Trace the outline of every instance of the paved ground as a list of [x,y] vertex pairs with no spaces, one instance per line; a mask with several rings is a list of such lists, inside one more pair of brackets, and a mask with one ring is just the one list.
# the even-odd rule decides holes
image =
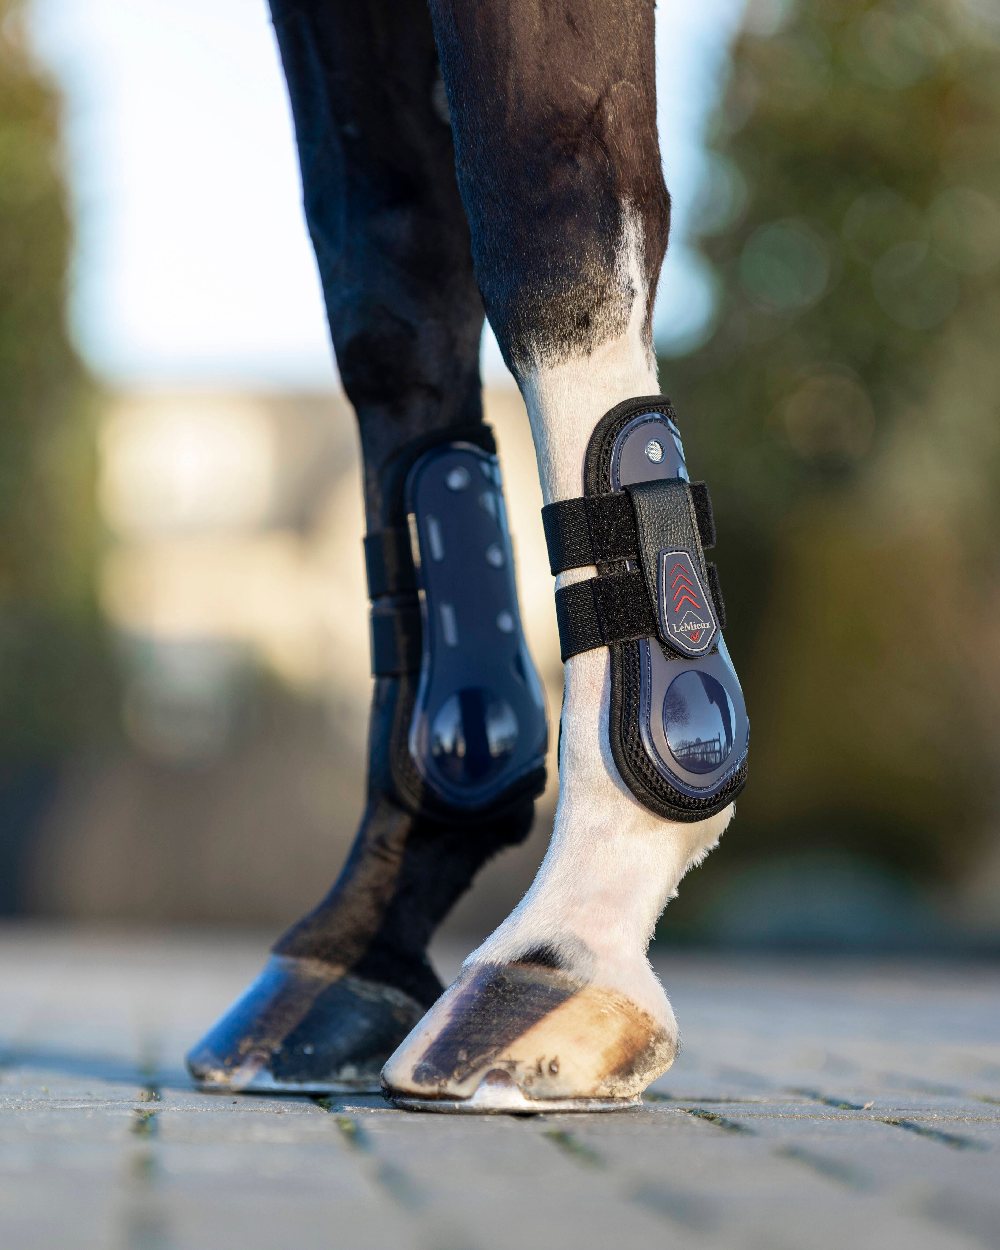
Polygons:
[[666,1245],[783,1250],[1000,1246],[1000,980],[996,968],[899,964],[857,965],[673,955],[660,963],[684,1031],[684,1052],[643,1109],[614,1116],[485,1118],[414,1115],[389,1110],[377,1097],[326,1100],[211,1096],[194,1093],[178,1062],[184,1049],[255,970],[263,943],[194,935],[139,937],[12,930],[0,933],[0,1250],[509,1250],[607,1250]]

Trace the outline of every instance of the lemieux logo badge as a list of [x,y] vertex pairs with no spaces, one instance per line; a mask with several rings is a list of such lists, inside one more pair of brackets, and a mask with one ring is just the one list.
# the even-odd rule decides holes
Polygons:
[[684,655],[695,657],[705,654],[712,646],[718,632],[718,624],[712,604],[689,554],[684,551],[661,551],[659,555],[659,586],[658,605],[661,629],[668,643]]

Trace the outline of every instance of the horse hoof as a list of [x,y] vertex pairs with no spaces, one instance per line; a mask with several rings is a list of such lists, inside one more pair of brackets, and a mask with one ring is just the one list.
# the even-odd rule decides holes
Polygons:
[[387,1062],[382,1074],[383,1092],[397,1106],[411,1110],[481,1113],[618,1110],[638,1105],[642,1091],[670,1066],[676,1052],[676,1039],[658,1022],[618,991],[579,981],[565,972],[536,964],[479,964],[467,968]]
[[550,1113],[601,1112],[626,1110],[641,1106],[641,1095],[636,1095],[630,1098],[548,1098],[528,1097],[514,1082],[504,1069],[492,1069],[483,1079],[470,1097],[461,1099],[397,1095],[383,1088],[383,1092],[393,1105],[401,1110],[453,1114],[502,1114],[525,1115]]
[[186,1057],[190,1074],[202,1089],[218,1091],[321,1093],[378,1091],[380,1066],[423,1014],[424,1007],[399,990],[350,975],[342,969],[323,961],[274,955],[252,985]]

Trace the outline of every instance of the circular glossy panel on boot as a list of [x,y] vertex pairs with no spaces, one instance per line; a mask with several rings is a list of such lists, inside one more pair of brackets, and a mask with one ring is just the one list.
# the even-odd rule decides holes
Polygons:
[[688,670],[675,677],[667,691],[663,706],[663,727],[669,751],[676,763],[688,771],[699,774],[711,773],[723,765],[733,749],[735,712],[731,698],[721,683],[709,674],[695,670]]
[[516,745],[518,725],[514,711],[508,702],[483,687],[467,687],[448,698],[435,713],[431,726],[431,753],[436,768],[449,783],[458,786],[478,786],[503,770]]

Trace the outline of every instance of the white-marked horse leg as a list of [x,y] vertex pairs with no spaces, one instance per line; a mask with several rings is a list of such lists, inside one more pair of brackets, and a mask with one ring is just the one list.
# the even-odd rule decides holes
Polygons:
[[[658,389],[649,314],[666,242],[669,213],[655,130],[652,3],[585,0],[553,6],[542,0],[465,6],[454,0],[432,0],[431,6],[451,107],[463,199],[471,222],[476,272],[489,316],[528,406],[546,503],[582,497],[591,436],[607,412],[632,397],[655,396]],[[671,1064],[678,1044],[674,1014],[645,954],[657,919],[686,871],[714,847],[732,815],[731,790],[717,787],[701,811],[678,790],[679,819],[651,809],[624,779],[611,744],[613,669],[607,647],[592,645],[566,662],[560,750],[560,798],[550,847],[531,889],[506,921],[468,958],[459,977],[389,1060],[382,1074],[387,1093],[402,1107],[478,1111],[614,1108],[628,1105]],[[692,583],[709,582],[698,537],[690,538]],[[560,586],[593,577],[597,570],[568,562]],[[649,461],[663,461],[663,446],[650,444]],[[664,646],[663,657],[691,665]],[[679,466],[665,490],[678,490]]]

